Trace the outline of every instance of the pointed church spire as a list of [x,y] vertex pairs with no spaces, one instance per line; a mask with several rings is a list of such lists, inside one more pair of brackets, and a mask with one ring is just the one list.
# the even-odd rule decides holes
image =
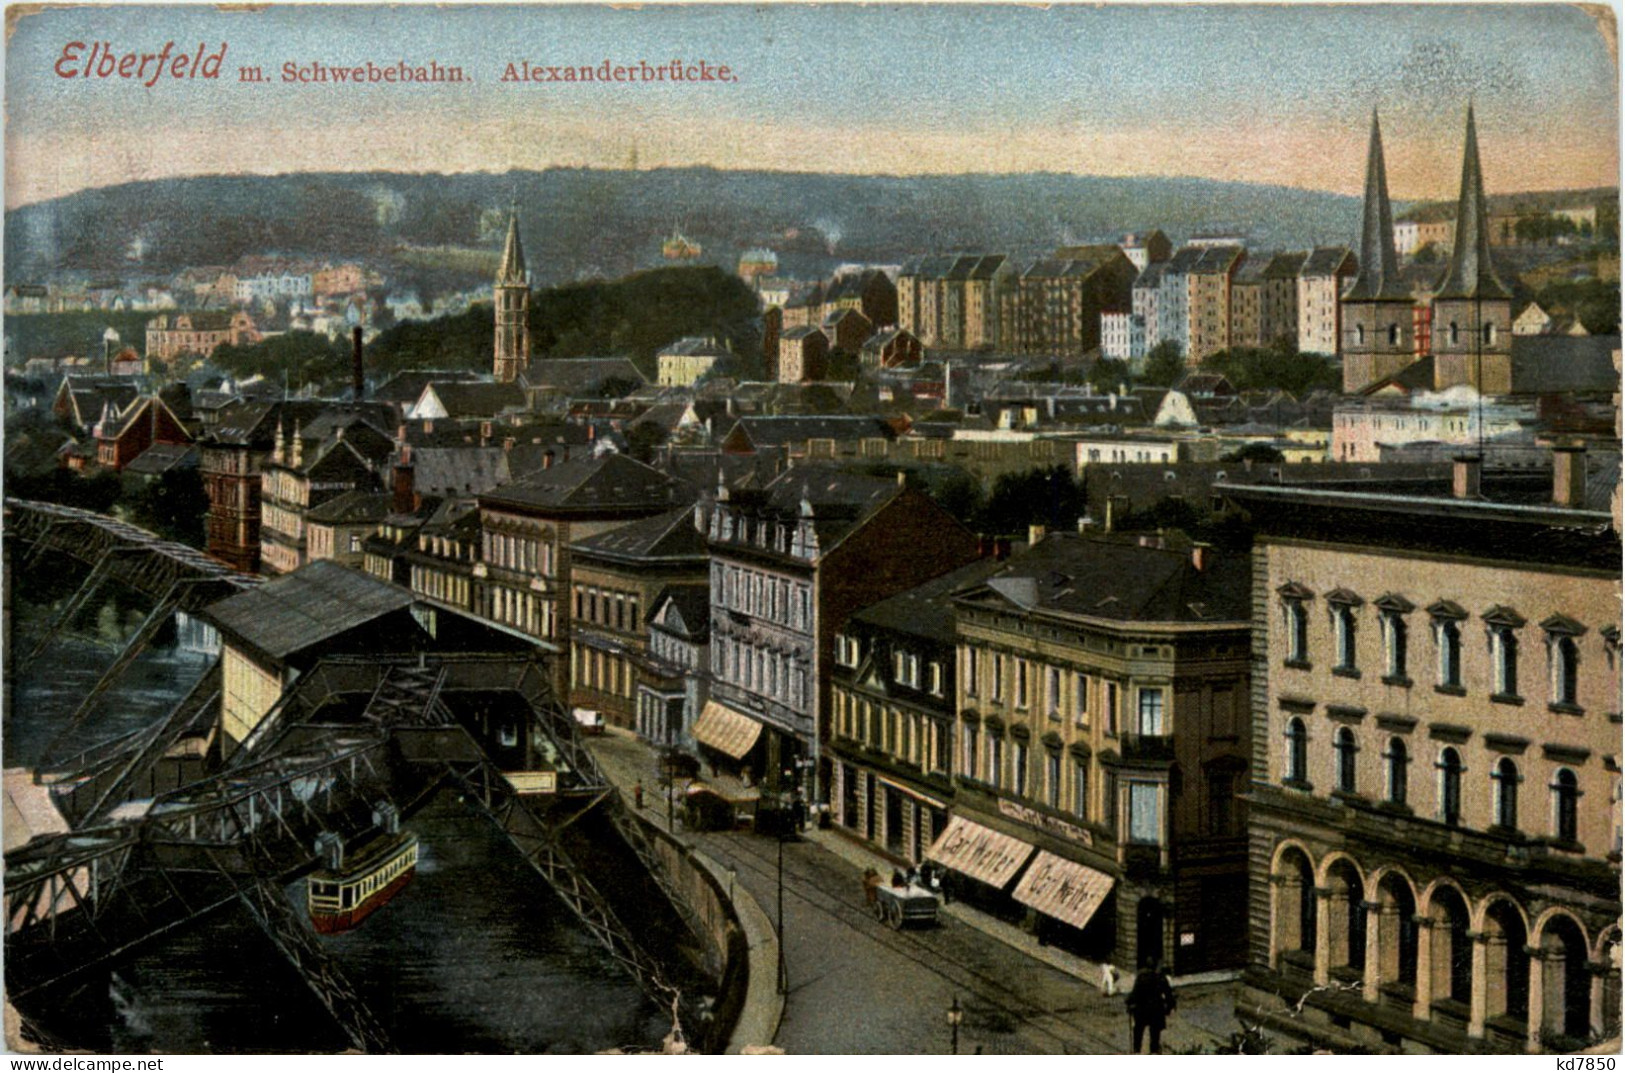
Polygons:
[[1378,115],[1374,108],[1372,116],[1364,199],[1364,211],[1359,262],[1356,276],[1343,296],[1345,300],[1409,300],[1410,295],[1399,276],[1393,238],[1392,213],[1386,181],[1385,166]]
[[526,285],[526,266],[517,221],[516,209],[511,215],[503,252],[496,280],[497,285]]
[[1510,299],[1510,293],[1496,275],[1490,253],[1489,223],[1476,135],[1476,126],[1472,104],[1467,111],[1466,136],[1453,248],[1449,268],[1434,299]]

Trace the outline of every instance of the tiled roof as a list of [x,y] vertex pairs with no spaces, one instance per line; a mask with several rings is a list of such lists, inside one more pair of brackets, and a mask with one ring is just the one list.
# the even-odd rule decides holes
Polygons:
[[573,542],[571,548],[589,556],[595,554],[622,560],[643,560],[680,558],[703,562],[707,558],[706,537],[694,527],[692,507],[684,506],[672,511],[625,525]]
[[307,522],[321,524],[355,524],[381,521],[392,511],[393,497],[389,494],[357,489],[347,492],[309,510],[307,514]]
[[1115,538],[1059,533],[1046,537],[988,579],[985,584],[962,593],[963,599],[999,599],[1022,608],[1125,622],[1228,623],[1250,621],[1250,561],[1246,555],[1209,552],[1205,569],[1196,569],[1190,552],[1141,545],[1133,537]]
[[500,486],[481,496],[481,502],[567,512],[614,511],[675,506],[692,502],[695,492],[688,484],[619,453],[606,454],[560,462]]
[[323,559],[309,564],[299,570],[209,606],[203,615],[230,635],[240,638],[275,660],[286,657],[412,604],[414,598],[408,590]]

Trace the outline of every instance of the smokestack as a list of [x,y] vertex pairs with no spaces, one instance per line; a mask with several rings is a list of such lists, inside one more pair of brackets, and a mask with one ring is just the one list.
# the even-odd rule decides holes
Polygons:
[[1477,455],[1461,455],[1453,457],[1453,481],[1452,496],[1458,499],[1480,499],[1482,457]]
[[352,329],[352,355],[353,401],[360,403],[363,399],[365,390],[364,366],[362,338],[363,329],[358,325]]
[[1553,504],[1579,510],[1585,506],[1587,470],[1587,450],[1582,444],[1566,443],[1552,446],[1553,470]]

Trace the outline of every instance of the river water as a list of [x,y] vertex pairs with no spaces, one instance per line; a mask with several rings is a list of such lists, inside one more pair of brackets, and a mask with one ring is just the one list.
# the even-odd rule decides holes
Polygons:
[[[654,1048],[671,1025],[492,824],[448,791],[437,796],[405,823],[421,837],[418,872],[402,892],[352,933],[319,938],[403,1053],[591,1052],[613,1047]],[[214,1053],[320,1052],[344,1050],[347,1040],[308,988],[244,912],[230,907],[175,935],[147,945],[112,967],[90,970],[23,1012],[63,1044],[101,1052]],[[114,595],[82,617],[75,632],[62,634],[36,661],[20,663],[11,681],[4,726],[5,765],[26,768],[138,727],[167,713],[207,667],[211,655],[188,649],[197,632],[183,629],[139,660],[86,722],[73,747],[47,748],[82,696],[113,658],[112,642],[134,630],[145,609]],[[52,610],[14,591],[12,654],[23,662]],[[287,894],[302,911],[303,883],[296,883]]]

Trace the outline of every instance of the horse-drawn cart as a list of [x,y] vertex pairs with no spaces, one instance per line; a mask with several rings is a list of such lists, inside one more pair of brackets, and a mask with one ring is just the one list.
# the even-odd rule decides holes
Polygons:
[[931,925],[936,922],[942,898],[929,888],[914,883],[905,887],[881,886],[876,889],[877,897],[874,909],[877,919],[899,931],[905,924]]

